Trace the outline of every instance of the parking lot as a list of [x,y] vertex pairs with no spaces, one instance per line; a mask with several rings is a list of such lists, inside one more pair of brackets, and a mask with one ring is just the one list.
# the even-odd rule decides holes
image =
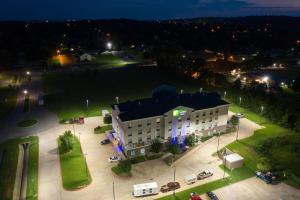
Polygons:
[[[60,125],[56,128],[51,129],[40,135],[41,153],[41,163],[50,163],[52,167],[50,171],[47,164],[40,165],[40,185],[39,194],[42,200],[52,200],[55,193],[55,199],[78,200],[84,199],[93,200],[106,200],[113,199],[113,181],[115,184],[115,189],[116,199],[128,200],[135,199],[132,195],[132,186],[136,184],[155,181],[161,186],[173,180],[174,169],[166,164],[160,159],[149,161],[133,165],[132,173],[132,177],[122,177],[114,175],[110,168],[117,163],[108,163],[108,157],[116,154],[111,144],[104,145],[100,145],[100,141],[105,138],[105,134],[95,135],[92,130],[102,122],[100,117],[87,118],[85,125],[76,125],[76,134],[81,133],[80,136],[83,152],[87,154],[87,162],[92,178],[92,183],[87,187],[77,191],[67,191],[62,188],[59,167],[59,157],[55,154],[56,144],[55,138],[65,130],[69,129],[72,130],[72,126],[68,125]],[[179,191],[218,179],[222,178],[223,172],[219,167],[221,161],[211,155],[216,151],[217,145],[217,139],[215,138],[205,144],[198,147],[192,152],[187,154],[184,158],[176,162],[176,181],[180,182],[181,186]],[[268,198],[259,198],[272,193],[268,191],[274,186],[267,186],[266,190],[262,189],[265,184],[254,178],[253,182],[241,182],[228,187],[217,190],[216,193],[223,199],[239,199],[239,196],[255,193],[259,193],[256,199],[270,199]],[[214,175],[206,179],[199,181],[191,185],[187,185],[184,181],[185,176],[191,174],[197,174],[206,169],[210,169],[214,171]],[[255,129],[259,128],[258,125],[246,119],[241,119],[240,137],[242,138],[251,135]],[[221,136],[220,141],[220,148],[234,140],[235,133]],[[138,199],[154,199],[171,193],[170,192],[157,195]],[[241,192],[237,197],[232,197],[236,194],[231,192],[234,185],[238,187],[233,189]],[[247,195],[240,199],[249,199]]]

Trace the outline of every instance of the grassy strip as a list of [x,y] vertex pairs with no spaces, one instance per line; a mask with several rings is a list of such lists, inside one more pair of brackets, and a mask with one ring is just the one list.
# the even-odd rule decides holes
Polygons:
[[107,125],[103,126],[99,126],[94,129],[94,133],[97,134],[102,134],[106,132],[107,131],[112,130],[112,125]]
[[38,137],[35,137],[30,146],[29,153],[29,160],[30,160],[28,168],[27,185],[27,195],[26,199],[29,200],[37,200],[38,198],[38,174],[39,152]]
[[25,120],[18,123],[17,124],[18,127],[28,127],[32,126],[37,123],[37,120],[33,119],[28,119],[30,120]]
[[[231,172],[226,168],[226,172],[230,175],[224,179],[220,179],[201,185],[180,192],[176,192],[176,196],[170,195],[159,198],[159,200],[185,200],[189,198],[190,193],[195,192],[199,194],[203,194],[206,192],[215,190],[229,185],[240,181],[251,177],[253,176],[253,171],[252,171],[248,168],[244,165],[243,167],[236,169]],[[222,164],[221,168],[223,169],[224,167]]]
[[37,189],[33,191],[29,188],[38,188],[38,153],[39,155],[38,148],[38,137],[34,136],[24,137],[12,139],[0,144],[0,149],[5,151],[4,159],[1,167],[0,174],[0,200],[11,200],[13,197],[14,184],[15,182],[19,151],[19,144],[27,142],[31,142],[29,154],[29,169],[28,173],[27,192],[27,198],[32,200],[37,199]]
[[58,142],[59,152],[60,156],[61,172],[62,176],[63,186],[66,190],[76,190],[85,187],[91,183],[91,178],[87,164],[83,154],[79,140],[75,137],[74,138],[74,143],[73,150],[69,152],[65,153],[63,148],[59,139],[57,140]]

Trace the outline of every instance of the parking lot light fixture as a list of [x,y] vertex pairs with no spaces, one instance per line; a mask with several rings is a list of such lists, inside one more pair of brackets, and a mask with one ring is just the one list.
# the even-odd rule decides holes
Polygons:
[[116,98],[116,102],[119,103],[119,97],[118,96],[114,97]]
[[224,99],[226,99],[226,96],[227,92],[225,90],[224,92]]
[[112,48],[112,43],[110,42],[108,42],[107,45],[108,50],[110,51]]

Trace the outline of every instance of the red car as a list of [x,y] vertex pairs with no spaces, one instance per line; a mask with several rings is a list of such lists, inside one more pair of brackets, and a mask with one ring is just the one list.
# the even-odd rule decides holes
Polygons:
[[172,191],[180,188],[180,184],[177,182],[170,182],[166,185],[161,186],[161,192],[164,192],[162,193]]
[[190,199],[188,200],[202,200],[200,196],[200,194],[199,196],[196,192],[192,192],[191,194],[190,192]]

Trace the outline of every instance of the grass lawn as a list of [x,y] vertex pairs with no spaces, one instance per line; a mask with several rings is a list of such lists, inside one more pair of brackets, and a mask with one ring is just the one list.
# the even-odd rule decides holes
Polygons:
[[106,125],[104,126],[99,126],[94,129],[94,133],[97,134],[102,134],[109,130],[112,130],[112,125]]
[[30,119],[22,121],[21,121],[17,123],[17,126],[20,127],[30,127],[36,124],[37,122],[37,120],[35,119]]
[[109,53],[105,54],[101,54],[96,56],[94,61],[95,63],[100,65],[106,68],[109,67],[119,67],[124,66],[128,64],[131,64]]
[[74,140],[75,142],[73,148],[74,149],[70,152],[64,153],[64,150],[59,139],[58,140],[59,152],[60,156],[61,172],[62,176],[63,186],[66,190],[76,190],[85,187],[90,184],[92,179],[91,178],[88,167],[85,160],[84,156],[82,152],[81,146],[78,139],[76,137]]
[[[182,80],[176,77],[161,73],[156,68],[136,67],[128,67],[126,68],[118,68],[107,70],[100,70],[95,73],[93,71],[87,72],[69,72],[49,73],[43,75],[43,82],[45,95],[45,104],[47,108],[57,114],[60,119],[68,119],[73,117],[77,117],[81,115],[86,116],[96,116],[101,114],[101,109],[110,109],[110,105],[116,102],[115,97],[118,96],[120,102],[126,101],[132,99],[147,97],[151,96],[153,89],[163,84],[171,84],[177,87],[178,90],[183,89],[185,92],[198,91],[201,86],[200,83],[190,82],[186,80]],[[87,109],[86,102],[87,98],[90,101]]]
[[4,159],[0,171],[0,200],[9,200],[13,199],[13,192],[16,174],[17,165],[18,159],[19,149],[18,145],[21,143],[28,142],[30,141],[31,143],[29,151],[29,165],[28,169],[27,192],[27,199],[34,200],[38,199],[37,195],[38,181],[38,162],[39,156],[38,137],[34,136],[26,137],[12,139],[0,144],[0,149],[5,151]]
[[298,155],[293,153],[291,147],[296,141],[299,145],[300,138],[299,134],[296,133],[289,129],[284,128],[275,124],[271,122],[265,118],[245,109],[240,108],[235,105],[231,105],[230,110],[234,112],[240,112],[244,114],[249,119],[257,123],[261,123],[265,128],[261,129],[255,131],[253,136],[231,143],[227,147],[233,151],[238,153],[244,157],[246,166],[252,170],[256,170],[257,163],[259,159],[262,155],[258,153],[258,149],[259,145],[268,140],[270,140],[278,137],[286,139],[286,143],[278,148],[271,149],[271,159],[275,161],[279,165],[283,167],[290,175],[286,182],[292,185],[296,186],[300,188],[300,168],[298,167],[300,164],[300,159]]
[[16,102],[17,92],[15,88],[7,87],[0,88],[0,119],[2,118],[11,111],[13,110],[16,105]]
[[[252,177],[254,173],[248,168],[244,166],[243,167],[236,169],[231,172],[226,168],[226,172],[230,175],[224,179],[220,179],[204,184],[179,192],[178,193],[177,191],[175,196],[171,195],[166,196],[158,199],[161,200],[186,200],[188,199],[191,192],[196,192],[199,194],[203,194],[206,192],[215,190],[219,188],[224,187],[248,178]],[[223,166],[220,167],[223,169]]]

